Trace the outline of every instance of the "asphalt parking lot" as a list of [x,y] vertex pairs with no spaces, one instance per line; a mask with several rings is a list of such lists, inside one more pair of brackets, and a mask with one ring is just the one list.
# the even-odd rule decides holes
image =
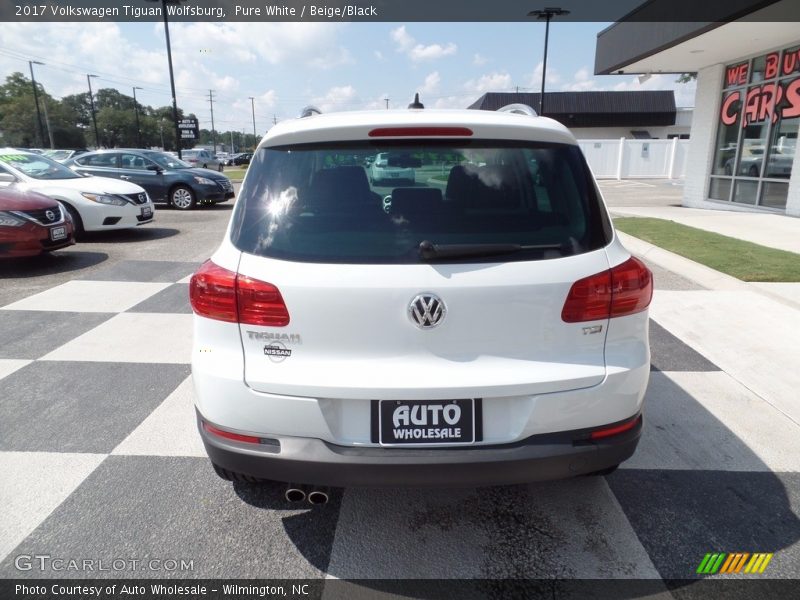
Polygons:
[[[214,475],[195,430],[190,369],[191,318],[187,278],[217,246],[231,214],[232,202],[186,213],[160,208],[153,224],[132,231],[97,235],[56,254],[0,266],[0,527],[0,578],[35,577],[439,578],[692,579],[707,552],[774,552],[766,577],[791,578],[800,573],[800,426],[708,357],[702,340],[691,339],[665,315],[672,300],[711,292],[677,274],[656,268],[656,296],[651,314],[652,365],[642,441],[634,457],[609,476],[519,486],[452,490],[392,489],[334,489],[328,505],[287,505],[283,487],[225,483]],[[19,571],[16,557],[42,554],[69,559],[155,559],[191,562],[191,568],[172,570],[144,568],[109,572]],[[631,189],[622,189],[619,202],[628,202]],[[614,186],[603,185],[611,206]]]

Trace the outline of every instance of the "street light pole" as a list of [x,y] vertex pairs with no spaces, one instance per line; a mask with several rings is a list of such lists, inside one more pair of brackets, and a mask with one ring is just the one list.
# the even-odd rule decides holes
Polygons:
[[93,93],[91,85],[91,78],[95,78],[99,76],[87,73],[87,80],[89,91],[89,96],[91,107],[91,112],[92,116],[93,126],[95,137],[95,150],[99,149],[100,143],[97,126],[96,119],[96,113],[95,106],[93,98]]
[[42,147],[44,147],[45,143],[44,131],[42,121],[38,99],[38,93],[33,70],[33,64],[44,65],[44,63],[37,61],[28,61],[30,70],[35,104],[37,116],[38,128]]
[[570,14],[569,10],[564,9],[557,7],[549,7],[539,10],[534,10],[528,13],[528,16],[535,16],[538,20],[546,19],[546,27],[544,47],[543,70],[542,74],[540,100],[539,107],[539,115],[543,116],[544,110],[544,103],[546,75],[549,33],[549,25],[552,18],[556,16],[562,16]]
[[146,0],[150,2],[160,2],[162,5],[162,11],[165,33],[168,62],[172,100],[173,123],[175,132],[176,148],[179,159],[182,158],[181,147],[181,137],[178,120],[178,113],[175,88],[173,66],[169,31],[167,10],[166,5],[169,3],[174,4],[178,4],[183,0]]
[[133,89],[133,95],[135,114],[137,134],[137,147],[142,149],[141,132],[140,127],[138,107],[136,95],[136,89],[142,90],[143,88],[135,86],[131,89]]
[[253,124],[254,144],[254,149],[257,144],[258,143],[256,126],[254,108],[254,97],[248,97],[251,101],[252,119]]

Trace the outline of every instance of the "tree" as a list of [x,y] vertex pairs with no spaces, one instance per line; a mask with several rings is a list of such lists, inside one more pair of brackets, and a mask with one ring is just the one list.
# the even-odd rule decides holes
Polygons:
[[16,72],[6,77],[5,83],[0,88],[0,130],[3,134],[3,145],[30,147],[38,145],[38,124],[31,80],[27,78],[20,72]]
[[675,82],[680,83],[688,83],[697,79],[697,73],[682,73]]

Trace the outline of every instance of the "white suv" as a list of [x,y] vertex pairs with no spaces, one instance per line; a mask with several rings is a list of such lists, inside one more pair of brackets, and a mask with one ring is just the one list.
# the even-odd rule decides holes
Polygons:
[[[652,273],[619,242],[594,180],[571,133],[550,119],[498,112],[413,110],[314,115],[273,126],[255,153],[222,245],[191,279],[190,294],[195,317],[192,366],[199,430],[217,474],[232,480],[264,479],[322,485],[456,485],[505,484],[609,472],[633,453],[640,437],[643,399],[649,376],[648,309],[652,293]],[[369,156],[398,153],[416,160],[414,185],[371,188],[364,165]]]

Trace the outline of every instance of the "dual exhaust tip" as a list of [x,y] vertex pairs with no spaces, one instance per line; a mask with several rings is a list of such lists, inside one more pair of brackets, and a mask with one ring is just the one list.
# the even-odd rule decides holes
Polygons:
[[289,484],[285,492],[285,498],[288,503],[300,503],[306,501],[313,505],[319,505],[326,504],[329,499],[329,495],[327,491],[318,489],[307,490],[305,486],[293,484]]

